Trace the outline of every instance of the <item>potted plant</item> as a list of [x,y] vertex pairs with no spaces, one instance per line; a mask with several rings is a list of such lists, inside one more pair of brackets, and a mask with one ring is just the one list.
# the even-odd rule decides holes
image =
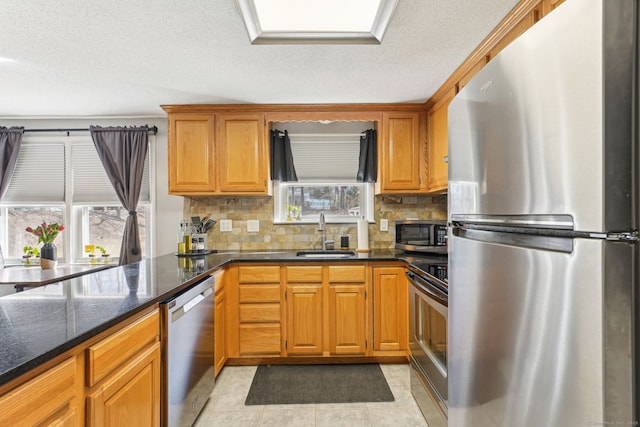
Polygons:
[[38,247],[34,247],[27,245],[23,247],[23,262],[28,265],[31,264],[31,257],[38,257],[40,254]]
[[38,237],[38,243],[44,243],[40,251],[41,256],[40,259],[40,264],[43,269],[49,269],[57,267],[57,249],[54,243],[54,241],[58,234],[65,229],[64,224],[53,223],[47,224],[44,220],[41,225],[34,228],[30,227],[26,227],[26,231]]
[[109,260],[108,259],[110,255],[105,248],[99,245],[96,245],[95,248],[101,252],[101,255],[105,264],[109,262]]

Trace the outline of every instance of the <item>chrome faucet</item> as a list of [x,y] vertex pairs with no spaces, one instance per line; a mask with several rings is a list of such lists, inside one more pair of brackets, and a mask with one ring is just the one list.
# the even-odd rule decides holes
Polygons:
[[321,211],[319,220],[318,231],[322,231],[321,243],[323,252],[325,249],[326,251],[326,230],[325,217],[323,211],[322,213]]

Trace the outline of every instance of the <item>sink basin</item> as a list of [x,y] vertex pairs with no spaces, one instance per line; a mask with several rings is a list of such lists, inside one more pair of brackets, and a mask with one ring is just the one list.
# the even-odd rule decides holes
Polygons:
[[299,257],[312,258],[348,258],[356,255],[356,253],[352,251],[340,250],[310,250],[306,251],[300,251],[295,254]]

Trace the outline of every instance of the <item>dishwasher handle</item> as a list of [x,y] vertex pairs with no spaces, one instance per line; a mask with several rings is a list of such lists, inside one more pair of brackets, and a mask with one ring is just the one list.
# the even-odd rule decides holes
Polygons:
[[213,286],[210,286],[179,307],[175,308],[171,310],[171,319],[172,323],[176,321],[207,298],[209,296],[213,294]]

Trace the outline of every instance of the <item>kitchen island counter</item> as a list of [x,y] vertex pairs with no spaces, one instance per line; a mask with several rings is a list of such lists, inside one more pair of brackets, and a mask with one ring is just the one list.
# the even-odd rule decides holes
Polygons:
[[[0,298],[0,365],[0,385],[5,384],[143,310],[169,298],[209,275],[213,271],[232,263],[263,262],[310,262],[310,260],[296,255],[295,251],[268,252],[232,252],[216,253],[204,256],[179,257],[169,254],[131,264],[89,273],[82,276],[6,295]],[[378,250],[346,258],[330,259],[331,262],[394,261],[412,261],[405,254],[392,250]],[[328,261],[321,258],[312,261]]]

